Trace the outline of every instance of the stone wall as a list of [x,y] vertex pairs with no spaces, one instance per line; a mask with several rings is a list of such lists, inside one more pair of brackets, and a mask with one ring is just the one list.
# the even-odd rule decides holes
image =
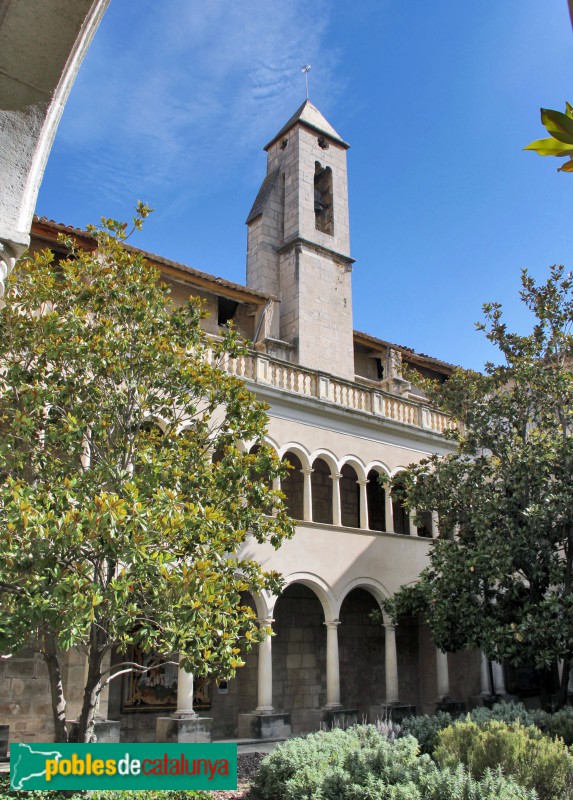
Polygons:
[[10,724],[10,742],[47,741],[54,741],[54,734],[48,674],[42,656],[31,649],[22,650],[17,656],[0,662],[0,724]]
[[345,599],[341,607],[338,630],[341,691],[341,702],[344,708],[357,710],[359,723],[367,717],[369,706],[382,704],[385,698],[384,629],[382,625],[373,621],[369,615],[378,605],[370,593],[362,589],[354,589]]
[[326,692],[326,629],[324,625],[324,616],[320,602],[311,590],[299,584],[294,584],[288,587],[276,603],[274,628],[276,635],[273,639],[273,702],[278,711],[291,711],[292,730],[295,735],[319,729],[322,717],[321,707],[325,704]]

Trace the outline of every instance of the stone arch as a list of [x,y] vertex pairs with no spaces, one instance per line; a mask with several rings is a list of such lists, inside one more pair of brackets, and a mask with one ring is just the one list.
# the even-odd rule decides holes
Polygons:
[[48,157],[63,110],[79,68],[110,0],[61,0],[57,3],[39,3],[28,0],[9,0],[0,7],[0,51],[8,55],[3,64],[3,106],[0,112],[0,170],[11,189],[0,198],[0,292],[3,291],[5,277],[29,243],[29,232],[38,191]]
[[376,600],[382,611],[382,601],[391,597],[391,592],[379,581],[373,578],[367,577],[362,577],[351,580],[347,583],[337,595],[336,600],[336,604],[334,608],[336,616],[338,616],[344,600],[350,592],[357,588],[362,588],[369,592]]
[[357,457],[352,455],[348,455],[341,459],[339,467],[341,472],[343,467],[347,465],[353,468],[357,476],[357,480],[365,480],[367,475],[364,463]]
[[285,582],[285,588],[295,583],[299,583],[308,587],[316,594],[322,606],[326,622],[336,619],[336,601],[335,596],[330,586],[319,576],[313,573],[305,572],[297,572],[284,576]]
[[313,451],[310,458],[310,467],[319,458],[329,466],[331,474],[335,474],[339,472],[339,468],[340,466],[337,458],[330,450],[324,449],[318,449]]
[[309,451],[303,446],[295,442],[289,442],[282,446],[278,451],[279,456],[282,458],[289,452],[291,452],[297,456],[301,462],[303,469],[309,469],[311,466],[311,460]]
[[[263,436],[261,441],[273,449],[278,455],[280,449],[276,441],[267,435]],[[242,442],[245,452],[251,452],[252,448],[259,442],[254,439],[252,439],[246,442]]]

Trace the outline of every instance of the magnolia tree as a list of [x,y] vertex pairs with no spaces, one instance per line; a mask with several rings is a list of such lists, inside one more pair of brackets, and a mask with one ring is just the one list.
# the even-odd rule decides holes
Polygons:
[[[101,664],[112,647],[125,654],[129,645],[165,654],[178,652],[181,665],[195,673],[229,677],[243,664],[239,650],[264,635],[241,593],[280,590],[280,577],[239,556],[247,536],[277,546],[293,530],[278,493],[269,488],[282,465],[264,443],[266,411],[240,381],[225,372],[225,363],[244,350],[231,330],[215,345],[201,329],[202,308],[194,301],[175,309],[157,274],[140,254],[124,248],[125,226],[106,219],[103,231],[92,230],[96,251],[77,251],[69,240],[70,257],[55,264],[48,252],[19,263],[7,282],[0,326],[0,652],[6,654],[32,644],[43,656],[49,673],[56,740],[67,741],[61,655],[75,647],[86,653],[87,666],[78,740],[90,741],[98,697],[106,678]],[[149,210],[140,204],[134,223],[137,228]],[[259,443],[251,455],[240,448],[240,441]]]
[[478,326],[499,350],[501,364],[487,364],[484,374],[458,369],[443,386],[425,384],[432,402],[459,424],[447,435],[457,443],[457,452],[444,457],[434,456],[409,469],[402,484],[409,508],[439,510],[440,535],[430,551],[430,563],[417,585],[403,588],[386,606],[395,618],[401,613],[425,612],[437,645],[444,651],[480,648],[493,660],[535,665],[542,679],[562,659],[563,665],[557,704],[565,703],[573,643],[573,278],[560,267],[554,267],[546,284],[538,286],[523,272],[521,298],[536,320],[532,332],[524,336],[507,330],[499,304],[485,305],[486,323]]

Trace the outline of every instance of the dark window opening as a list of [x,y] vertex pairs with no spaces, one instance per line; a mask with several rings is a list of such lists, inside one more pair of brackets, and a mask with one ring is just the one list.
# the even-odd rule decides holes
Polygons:
[[385,506],[385,488],[379,483],[379,476],[377,472],[373,470],[368,473],[367,495],[368,501],[368,526],[370,530],[382,531],[386,531]]
[[283,458],[283,462],[288,462],[292,468],[288,470],[288,475],[281,480],[281,490],[285,496],[285,503],[289,516],[296,520],[302,520],[304,505],[303,499],[304,491],[304,478],[302,472],[302,464],[299,458],[293,453],[287,452]]
[[384,378],[384,367],[381,359],[376,357],[375,361],[378,380],[383,380]]
[[341,470],[340,487],[341,511],[341,521],[343,526],[358,528],[360,527],[360,491],[355,470],[349,465],[344,465]]
[[233,319],[238,307],[238,302],[222,297],[218,297],[218,324],[220,327],[227,326],[229,322]]
[[422,519],[422,524],[417,530],[419,536],[428,538],[432,538],[432,513],[427,511],[423,511],[420,515]]
[[404,490],[400,485],[395,485],[392,491],[392,501],[394,528],[394,533],[409,535],[410,531],[409,515],[404,504],[403,494]]
[[315,162],[314,195],[315,227],[318,230],[329,235],[333,235],[333,200],[332,177],[332,171],[330,167],[322,168],[319,162]]
[[312,494],[312,521],[329,524],[333,523],[332,510],[333,487],[331,477],[331,471],[327,463],[323,460],[319,458],[312,465],[313,471],[311,476]]

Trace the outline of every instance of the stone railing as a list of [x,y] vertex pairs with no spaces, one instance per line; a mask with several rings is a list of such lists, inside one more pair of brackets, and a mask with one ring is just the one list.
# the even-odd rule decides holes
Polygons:
[[[373,387],[369,387],[308,369],[255,352],[226,360],[220,365],[229,373],[250,382],[299,395],[329,402],[339,407],[364,412],[401,423],[441,433],[451,426],[450,419],[444,414],[422,403],[405,399]],[[208,360],[213,363],[213,353],[209,349]]]

